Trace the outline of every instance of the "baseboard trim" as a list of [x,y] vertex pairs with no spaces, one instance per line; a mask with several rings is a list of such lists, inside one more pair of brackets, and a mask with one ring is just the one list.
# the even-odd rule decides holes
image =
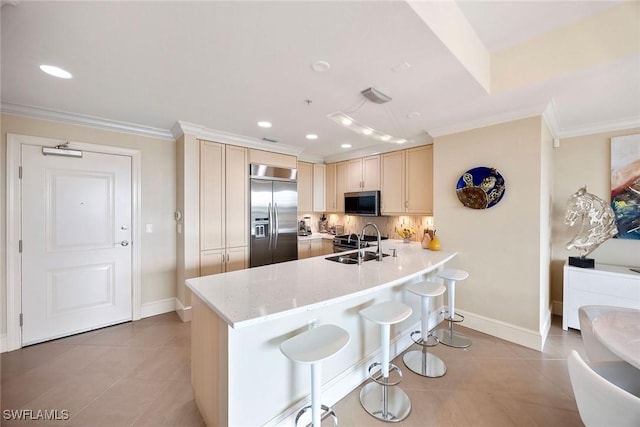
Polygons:
[[552,314],[562,316],[563,314],[563,302],[561,301],[553,301],[552,304]]
[[[461,310],[455,310],[466,317],[462,325],[471,329],[533,349],[541,352],[546,338],[546,333],[542,334],[537,331],[520,327],[504,322]],[[546,323],[550,326],[550,313]],[[548,333],[548,326],[545,328]]]
[[175,310],[178,315],[183,322],[190,322],[192,319],[192,307],[190,306],[184,306],[180,300],[176,298],[175,301]]
[[[368,368],[372,363],[380,361],[381,355],[381,349],[370,354],[336,377],[322,385],[322,403],[332,407],[351,392],[360,386],[363,382],[369,378],[368,372]],[[296,402],[264,425],[270,427],[290,426],[294,425],[297,412],[303,407],[310,404],[310,397]],[[390,361],[409,348],[413,343],[409,335],[412,331],[421,329],[419,320],[409,328],[405,329],[401,332],[395,338],[391,340],[390,353]],[[438,314],[443,310],[439,309],[430,314],[429,326],[436,325],[442,321],[444,317]],[[405,369],[403,365],[400,369]]]
[[164,299],[150,302],[142,304],[140,310],[141,318],[149,317],[174,311],[176,308],[176,299],[172,297]]

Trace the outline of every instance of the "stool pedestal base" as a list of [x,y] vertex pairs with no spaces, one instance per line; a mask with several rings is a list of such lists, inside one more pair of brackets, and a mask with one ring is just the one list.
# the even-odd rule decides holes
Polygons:
[[405,419],[409,414],[411,410],[411,403],[407,394],[401,389],[397,387],[381,385],[375,382],[370,382],[361,389],[360,396],[360,401],[363,408],[372,416],[382,421],[389,422],[399,422]]
[[450,329],[439,329],[433,332],[433,333],[438,339],[441,344],[452,347],[459,348],[468,348],[471,344],[471,340],[463,334],[456,332]]
[[424,350],[422,351],[411,351],[404,354],[403,359],[404,363],[407,367],[409,369],[415,373],[422,376],[434,378],[443,376],[446,372],[446,365],[441,358]]

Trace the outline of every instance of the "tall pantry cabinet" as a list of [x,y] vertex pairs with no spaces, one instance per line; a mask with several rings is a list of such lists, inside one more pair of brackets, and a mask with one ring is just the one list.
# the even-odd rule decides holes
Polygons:
[[246,148],[206,141],[200,141],[200,272],[201,276],[248,268],[248,185],[248,154]]

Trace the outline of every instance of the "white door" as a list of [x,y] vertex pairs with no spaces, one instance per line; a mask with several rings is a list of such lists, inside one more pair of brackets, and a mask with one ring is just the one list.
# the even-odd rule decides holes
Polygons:
[[23,315],[22,344],[27,345],[130,320],[132,319],[132,272],[131,239],[132,206],[131,195],[131,158],[127,156],[87,152],[83,152],[83,158],[43,155],[41,146],[22,145],[21,153],[22,163],[21,195],[22,203],[22,311]]

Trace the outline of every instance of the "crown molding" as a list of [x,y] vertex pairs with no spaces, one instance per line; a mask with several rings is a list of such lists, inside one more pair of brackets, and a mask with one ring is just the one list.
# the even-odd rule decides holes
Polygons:
[[170,131],[164,129],[111,120],[84,115],[57,111],[38,107],[34,107],[2,102],[0,105],[0,110],[3,114],[7,114],[48,120],[72,124],[107,130],[173,141],[174,137]]
[[510,111],[506,113],[499,114],[465,122],[462,122],[447,126],[439,127],[427,130],[428,133],[434,137],[439,137],[466,131],[504,123],[531,117],[542,115],[549,104],[543,106],[537,105],[525,109]]
[[303,152],[304,148],[277,143],[267,143],[261,140],[218,130],[210,129],[203,126],[182,121],[178,121],[172,128],[172,135],[176,140],[183,135],[190,135],[194,136],[198,139],[210,140],[215,142],[226,143],[245,147],[274,152],[291,155],[298,156]]
[[627,129],[640,128],[640,116],[630,117],[620,119],[597,123],[585,126],[566,129],[561,129],[556,136],[558,138],[568,138],[589,135],[604,133],[609,133]]

